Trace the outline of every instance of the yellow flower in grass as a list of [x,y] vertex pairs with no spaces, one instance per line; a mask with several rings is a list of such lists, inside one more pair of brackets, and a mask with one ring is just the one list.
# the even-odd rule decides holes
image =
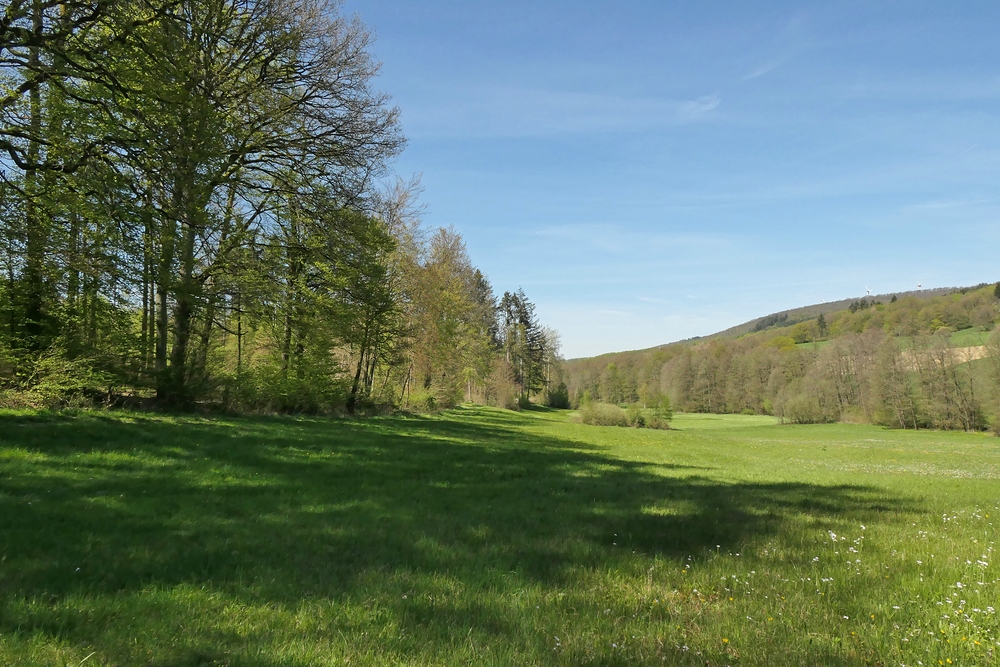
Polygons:
[[729,639],[727,638],[723,638],[722,641],[724,643],[729,643]]

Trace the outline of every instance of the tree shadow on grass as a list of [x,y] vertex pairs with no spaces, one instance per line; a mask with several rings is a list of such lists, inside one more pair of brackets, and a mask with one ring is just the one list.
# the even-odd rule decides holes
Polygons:
[[[178,586],[206,587],[244,603],[295,607],[305,600],[356,600],[377,595],[398,596],[400,584],[440,576],[472,589],[510,574],[510,586],[535,585],[555,590],[572,583],[580,568],[621,568],[638,555],[698,559],[717,549],[738,550],[751,539],[773,534],[804,518],[869,520],[880,512],[914,510],[884,491],[857,486],[825,486],[785,483],[725,483],[710,479],[708,470],[618,460],[590,445],[526,432],[518,416],[466,408],[458,418],[385,418],[366,421],[277,418],[204,419],[145,416],[0,417],[0,593],[0,633],[34,633],[80,639],[94,636],[89,627],[61,603],[68,598],[111,598]],[[486,633],[502,636],[512,630],[499,610],[434,607],[422,615],[411,607],[411,624],[449,623],[450,616],[475,619]],[[208,664],[196,656],[213,654],[194,634],[170,664]],[[43,611],[17,602],[46,602]]]

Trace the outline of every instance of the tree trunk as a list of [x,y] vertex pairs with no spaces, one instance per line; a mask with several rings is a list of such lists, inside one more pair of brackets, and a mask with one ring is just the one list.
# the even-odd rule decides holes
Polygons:
[[187,394],[187,362],[188,350],[192,329],[192,321],[196,304],[196,287],[194,277],[194,254],[197,231],[192,211],[187,210],[183,226],[184,232],[181,249],[179,282],[175,291],[174,324],[174,334],[170,357],[168,402],[180,406],[186,405],[190,398]]
[[356,405],[359,387],[362,371],[365,366],[366,355],[368,344],[369,330],[368,326],[366,326],[359,351],[359,357],[355,375],[353,381],[352,388],[346,404],[347,413],[353,414]]
[[200,337],[197,360],[192,374],[201,379],[207,378],[207,358],[211,341],[211,334],[214,323],[216,302],[215,296],[208,296],[206,304],[204,322],[200,333]]
[[81,317],[80,306],[81,296],[80,292],[81,284],[81,239],[80,218],[78,213],[70,212],[70,243],[68,268],[67,291],[67,300],[69,308],[70,344],[74,346],[79,346]]
[[[24,343],[29,350],[38,351],[43,345],[41,338],[42,330],[44,279],[43,271],[47,241],[47,224],[43,220],[38,208],[39,188],[39,174],[33,165],[39,161],[42,118],[41,86],[33,86],[29,93],[29,143],[27,153],[28,168],[25,172],[25,214],[26,236],[23,296],[24,300],[23,321]],[[33,33],[38,40],[43,30],[42,0],[33,0],[32,7]],[[29,77],[37,72],[41,62],[38,46],[32,46],[28,60]]]
[[170,397],[167,357],[169,333],[168,302],[171,285],[171,274],[173,262],[173,254],[175,227],[174,221],[164,220],[161,226],[159,266],[157,272],[155,315],[156,328],[155,359],[157,398],[162,401],[168,401]]

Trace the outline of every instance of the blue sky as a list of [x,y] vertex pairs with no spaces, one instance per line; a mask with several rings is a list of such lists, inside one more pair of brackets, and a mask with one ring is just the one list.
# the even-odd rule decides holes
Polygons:
[[472,261],[488,275],[498,293],[522,286],[545,324],[559,330],[567,358],[644,347],[709,333],[782,309],[864,294],[1000,280],[1000,2],[581,2],[345,0],[343,12],[358,15],[377,34],[373,50],[384,65],[377,84],[399,105],[409,145],[394,167],[400,175],[422,174],[427,226],[453,226],[465,237]]

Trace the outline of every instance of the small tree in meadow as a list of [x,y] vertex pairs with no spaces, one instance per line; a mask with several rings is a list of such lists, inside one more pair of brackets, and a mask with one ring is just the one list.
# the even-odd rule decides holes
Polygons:
[[829,329],[824,315],[821,313],[817,319],[817,327],[820,338],[827,336]]

